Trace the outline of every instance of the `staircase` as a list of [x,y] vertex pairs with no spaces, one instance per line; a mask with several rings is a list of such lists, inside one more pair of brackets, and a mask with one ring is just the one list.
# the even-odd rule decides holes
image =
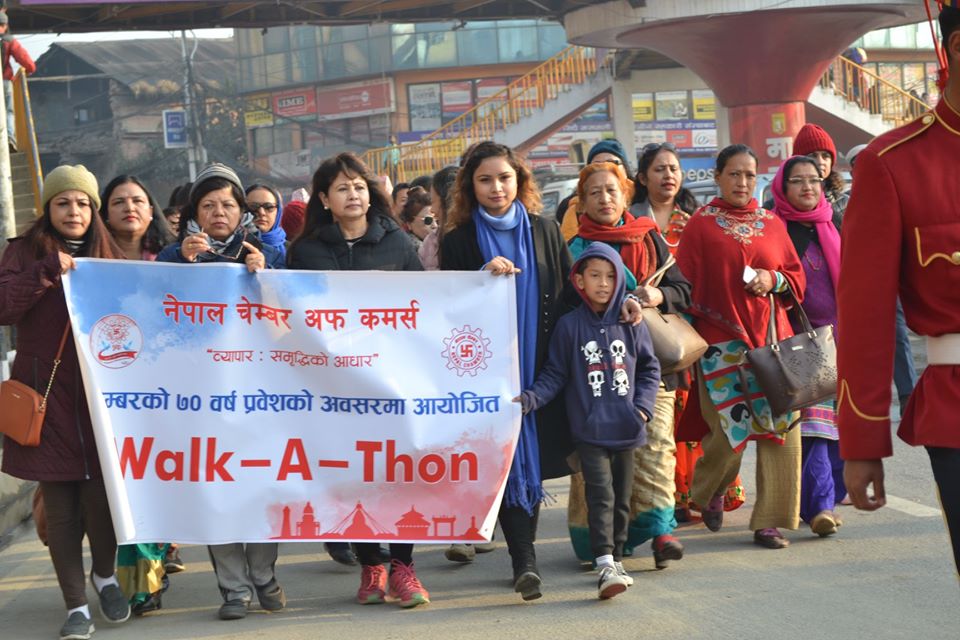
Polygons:
[[832,63],[808,98],[808,104],[834,120],[832,129],[855,128],[874,137],[916,118],[932,108],[921,100],[862,66],[842,57]]
[[396,183],[421,175],[430,175],[445,166],[458,163],[461,155],[472,144],[485,140],[493,140],[523,152],[535,146],[552,132],[564,126],[602,97],[610,93],[614,80],[612,56],[601,55],[594,49],[570,46],[442,127],[415,143],[369,150],[364,155],[364,162],[376,171],[385,170]]
[[[26,76],[21,69],[14,80],[14,104],[18,151],[10,153],[11,177],[15,211],[16,235],[20,234],[33,223],[40,208],[42,185],[42,176]],[[22,480],[0,473],[0,549],[8,543],[21,523],[32,514],[32,499],[35,483]],[[9,328],[4,328],[4,333],[0,338],[0,366],[5,380],[8,376],[14,353],[10,344],[11,337]],[[0,459],[4,453],[0,444]]]

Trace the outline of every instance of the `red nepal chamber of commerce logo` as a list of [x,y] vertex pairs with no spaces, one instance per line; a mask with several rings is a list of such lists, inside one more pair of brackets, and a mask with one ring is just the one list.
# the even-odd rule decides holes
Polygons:
[[484,338],[481,329],[472,329],[469,324],[462,328],[453,330],[450,337],[443,339],[444,347],[442,356],[447,359],[447,368],[456,371],[459,377],[465,374],[476,376],[479,371],[487,368],[487,360],[493,355],[488,349],[491,340]]
[[142,334],[137,324],[129,317],[117,314],[105,316],[96,322],[92,329],[90,337],[90,348],[98,363],[108,368],[117,369],[126,367],[134,362],[142,349],[143,341]]

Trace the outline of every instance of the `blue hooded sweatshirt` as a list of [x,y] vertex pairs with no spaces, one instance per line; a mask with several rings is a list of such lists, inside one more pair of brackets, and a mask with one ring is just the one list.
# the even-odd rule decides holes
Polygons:
[[[653,416],[656,396],[660,386],[660,369],[645,323],[633,326],[620,322],[619,317],[626,294],[625,268],[617,251],[605,243],[596,242],[587,247],[574,265],[570,277],[585,303],[559,319],[550,342],[547,360],[532,388],[523,392],[524,404],[533,410],[543,407],[563,390],[573,442],[619,450],[637,447],[646,441],[645,422],[639,411],[649,417]],[[616,275],[616,289],[602,317],[592,310],[583,291],[576,287],[574,277],[580,264],[589,258],[602,258],[613,264]]]

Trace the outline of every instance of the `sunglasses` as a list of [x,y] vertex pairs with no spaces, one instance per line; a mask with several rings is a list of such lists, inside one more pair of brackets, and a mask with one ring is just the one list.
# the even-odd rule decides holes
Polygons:
[[[619,159],[617,158],[613,158],[611,159],[607,159],[602,161],[602,163],[606,163],[613,164],[619,166],[623,166],[623,162]],[[597,160],[594,160],[593,163],[597,163]]]
[[245,249],[243,242],[247,241],[248,235],[246,230],[243,230],[241,240],[235,245],[232,243],[228,246],[236,246],[236,250],[226,251],[227,247],[220,249],[212,247],[205,252],[207,254],[213,256],[219,256],[234,261],[238,260],[240,256]]
[[278,208],[277,204],[269,203],[249,203],[248,208],[250,213],[255,213],[262,208],[266,213],[271,213],[277,210]]
[[430,215],[422,217],[422,221],[425,226],[429,226],[433,224],[435,221],[435,217],[433,216],[428,216]]
[[673,143],[665,142],[663,143],[649,143],[642,148],[641,154],[644,155],[657,153],[662,150],[667,150],[673,152],[678,151]]

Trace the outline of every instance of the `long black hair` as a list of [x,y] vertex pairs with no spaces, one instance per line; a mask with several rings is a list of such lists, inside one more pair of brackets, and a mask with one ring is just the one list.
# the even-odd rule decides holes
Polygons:
[[303,228],[293,245],[312,235],[321,226],[335,222],[332,212],[324,206],[320,198],[321,193],[327,195],[333,183],[341,173],[351,178],[360,177],[365,181],[369,193],[370,205],[366,215],[369,223],[377,216],[382,215],[392,219],[390,197],[383,189],[379,180],[355,153],[346,152],[324,160],[313,175],[311,192],[307,207]]
[[102,191],[101,198],[102,207],[100,214],[105,225],[109,231],[109,204],[113,191],[118,187],[125,184],[134,184],[144,191],[151,209],[151,219],[146,232],[141,241],[141,247],[149,253],[158,254],[162,248],[175,241],[175,237],[165,216],[157,201],[139,178],[133,175],[124,174],[116,177],[107,184]]
[[[671,153],[676,157],[679,166],[680,160],[677,150],[672,144],[665,143],[663,144],[650,144],[644,147],[638,159],[638,169],[635,179],[635,190],[632,204],[641,203],[649,199],[649,189],[641,182],[641,175],[646,179],[646,174],[656,157],[661,151],[665,150]],[[699,206],[695,196],[689,189],[681,186],[674,199],[674,205],[682,211],[688,214],[694,213]]]

